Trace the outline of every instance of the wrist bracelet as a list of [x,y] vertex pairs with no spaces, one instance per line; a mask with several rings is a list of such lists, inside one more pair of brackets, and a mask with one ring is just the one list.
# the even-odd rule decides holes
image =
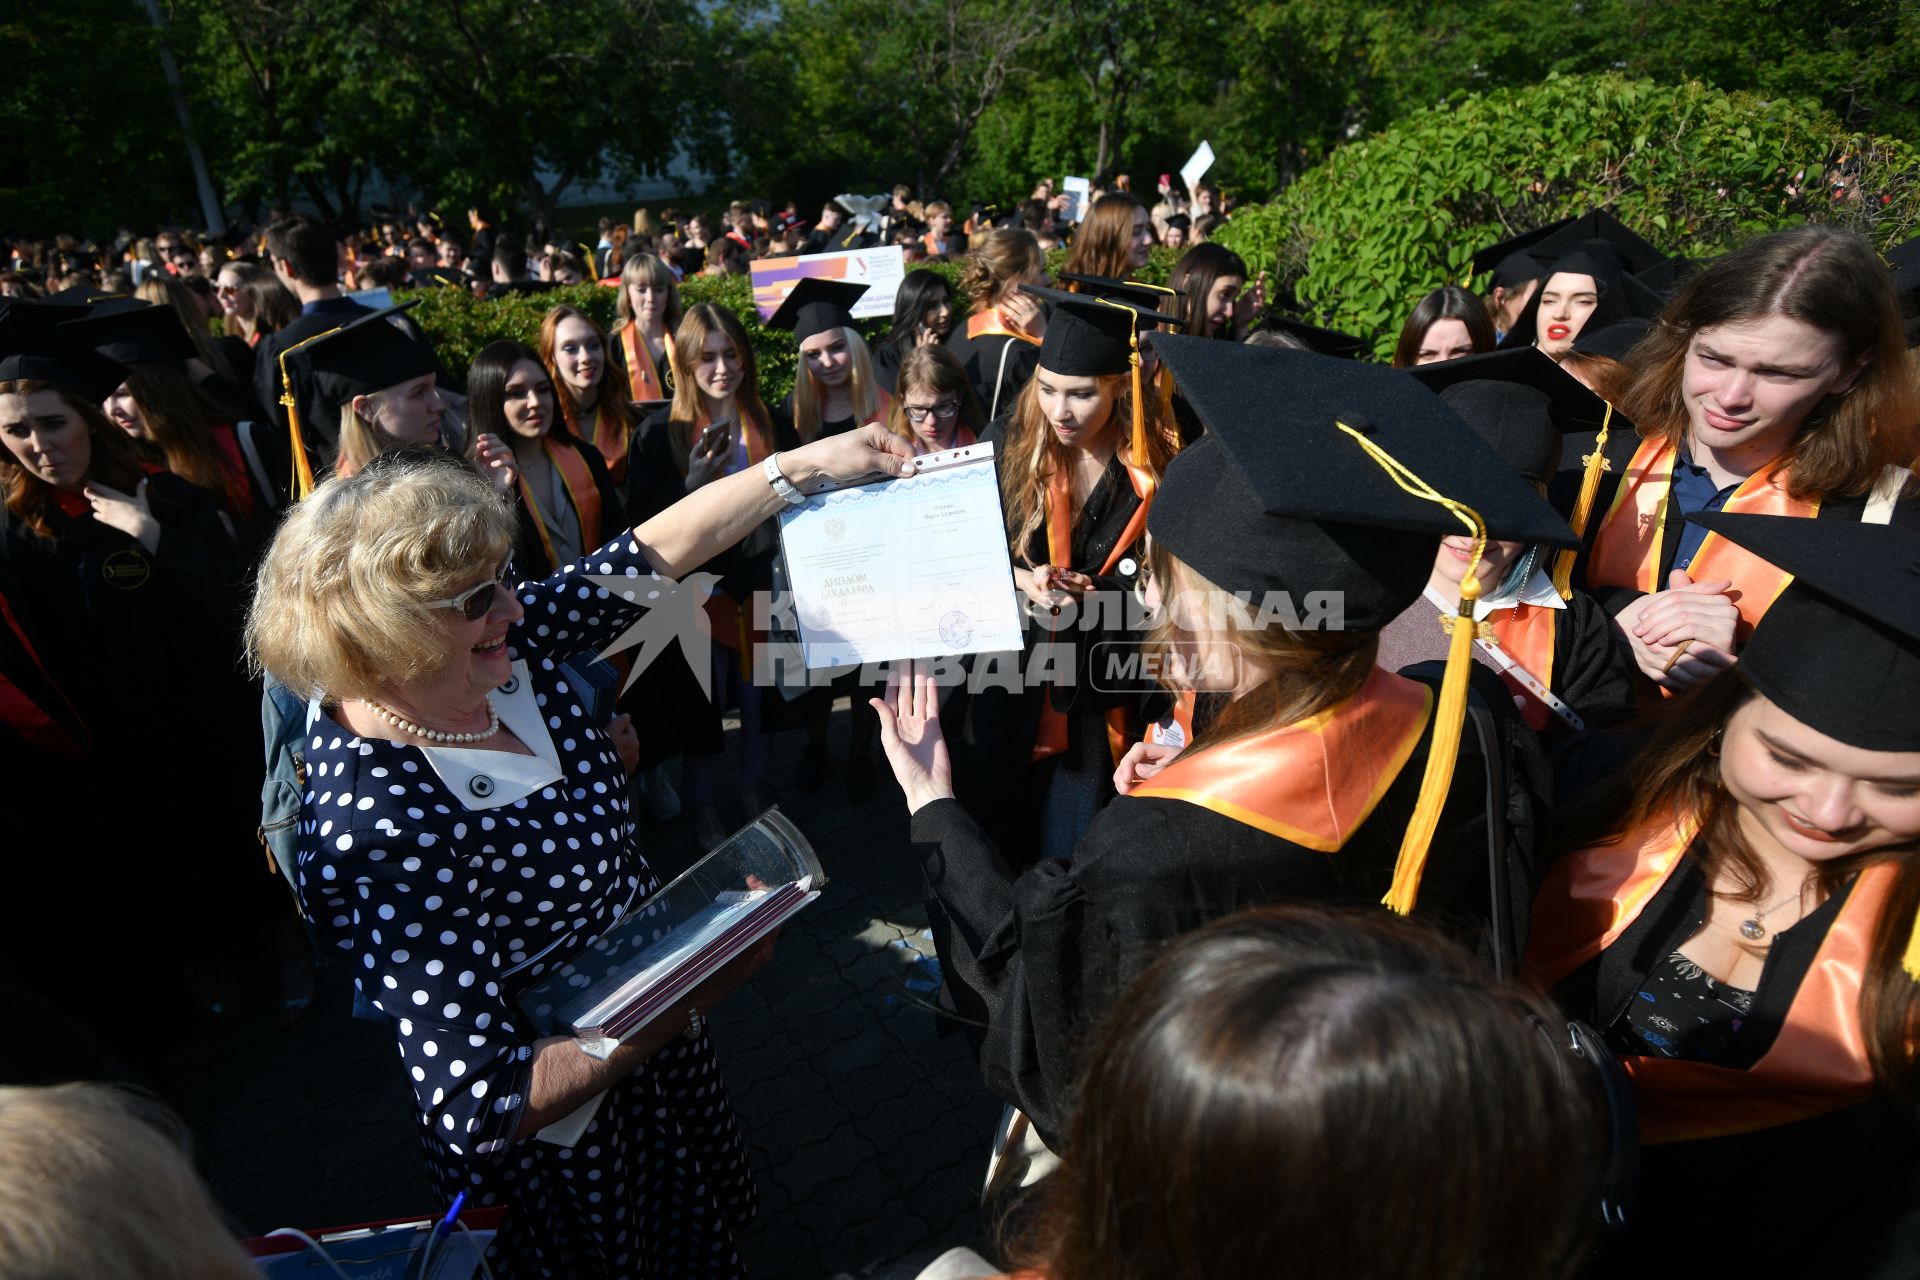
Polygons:
[[762,465],[763,473],[777,495],[788,505],[799,505],[805,502],[805,495],[786,478],[779,468],[778,461],[781,455],[777,452],[767,456]]

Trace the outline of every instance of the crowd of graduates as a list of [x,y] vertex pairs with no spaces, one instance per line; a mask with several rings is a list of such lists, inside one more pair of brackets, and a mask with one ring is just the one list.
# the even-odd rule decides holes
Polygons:
[[[1596,210],[1476,247],[1472,287],[1434,282],[1377,363],[1375,341],[1284,315],[1264,273],[1209,238],[1229,210],[1213,187],[1139,200],[1123,178],[1084,194],[1039,187],[1011,211],[892,195],[830,201],[813,223],[764,201],[601,224],[596,245],[397,216],[348,233],[291,214],[236,242],[173,232],[98,246],[20,239],[0,284],[0,754],[13,812],[42,808],[79,856],[17,858],[0,973],[18,1027],[3,1057],[8,1081],[166,1077],[168,1051],[197,1023],[262,999],[292,1022],[313,997],[308,933],[346,953],[371,1016],[418,971],[336,894],[369,875],[364,852],[326,841],[313,786],[277,845],[258,801],[278,725],[255,575],[290,547],[288,509],[379,492],[405,469],[462,460],[512,512],[511,562],[456,599],[474,626],[518,607],[487,583],[558,581],[579,562],[644,554],[648,534],[828,446],[906,458],[991,443],[1026,643],[938,681],[911,664],[784,682],[778,522],[756,518],[691,568],[712,575],[707,653],[645,666],[602,727],[654,825],[685,821],[706,849],[788,784],[870,800],[883,759],[906,801],[951,1012],[1004,1108],[988,1191],[1009,1221],[998,1260],[950,1256],[932,1276],[1608,1275],[1674,1264],[1896,1277],[1920,1265],[1920,484],[1920,241],[1881,255],[1860,235],[1815,225],[1759,235],[1706,262]],[[638,1237],[672,1236],[644,1179],[603,1217],[512,1201],[528,1182],[438,1143],[444,1085],[413,1069],[426,1143],[441,1188],[511,1205],[502,1273],[666,1274]],[[937,272],[908,270],[885,339],[869,344],[850,315],[866,286],[803,278],[765,324],[790,336],[800,369],[791,395],[769,403],[740,317],[679,296],[687,274],[743,272],[751,259],[888,245],[964,266],[958,296]],[[353,294],[449,285],[493,297],[594,280],[617,293],[617,325],[554,305],[531,343],[499,339],[455,371],[406,312]],[[138,968],[148,990],[109,1049],[89,1035],[102,993]],[[752,1197],[714,1199],[712,1275],[738,1273],[727,1239]],[[402,1050],[475,1027],[396,1012]],[[770,734],[806,735],[797,775],[769,778]],[[1166,286],[1136,280],[1155,244],[1180,251]],[[429,721],[394,720],[408,751],[438,740]],[[740,794],[720,794],[731,710]],[[831,743],[835,696],[850,697],[846,749]],[[311,712],[351,724],[322,687]]]

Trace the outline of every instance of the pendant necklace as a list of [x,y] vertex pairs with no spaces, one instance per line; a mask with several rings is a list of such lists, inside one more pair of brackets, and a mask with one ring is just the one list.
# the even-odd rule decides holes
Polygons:
[[1740,922],[1738,929],[1741,936],[1749,942],[1760,942],[1768,936],[1768,931],[1763,922],[1766,915],[1791,901],[1797,901],[1804,893],[1804,886],[1800,890],[1765,907],[1754,911],[1752,916]]

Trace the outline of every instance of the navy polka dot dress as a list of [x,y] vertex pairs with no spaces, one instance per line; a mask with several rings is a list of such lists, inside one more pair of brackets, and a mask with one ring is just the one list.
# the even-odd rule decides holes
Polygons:
[[644,609],[584,580],[587,574],[651,577],[637,544],[626,535],[544,580],[518,588],[527,614],[508,636],[511,654],[527,677],[559,762],[546,785],[515,789],[506,778],[525,758],[468,751],[450,753],[479,766],[464,772],[414,746],[358,738],[324,715],[310,734],[299,860],[302,897],[325,939],[349,954],[359,990],[395,1020],[401,1061],[416,1098],[427,1163],[443,1202],[465,1189],[470,1203],[511,1206],[490,1258],[498,1275],[686,1279],[741,1275],[732,1237],[753,1215],[755,1192],[710,1042],[682,1036],[612,1088],[575,1146],[512,1141],[530,1087],[534,1033],[513,1002],[519,991],[591,941],[660,885],[633,845],[625,776],[609,737],[591,724],[557,665],[568,656],[605,647]]

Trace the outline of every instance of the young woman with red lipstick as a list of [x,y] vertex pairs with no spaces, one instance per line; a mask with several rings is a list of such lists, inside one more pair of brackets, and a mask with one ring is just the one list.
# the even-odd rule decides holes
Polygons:
[[1600,1274],[1644,1275],[1646,1258],[1709,1262],[1711,1274],[1910,1276],[1920,1218],[1920,1114],[1915,1110],[1920,994],[1920,595],[1905,585],[1920,557],[1920,532],[1862,522],[1712,513],[1702,522],[1793,581],[1761,621],[1742,659],[1672,706],[1634,765],[1556,817],[1565,853],[1536,897],[1528,970],[1575,1016],[1601,1030],[1632,1082],[1642,1142],[1640,1196]]
[[1758,237],[1716,261],[1683,285],[1634,358],[1642,373],[1619,407],[1638,427],[1641,440],[1630,461],[1604,478],[1592,506],[1594,535],[1581,580],[1614,615],[1642,673],[1671,692],[1698,685],[1729,664],[1785,583],[1780,572],[1685,518],[1705,510],[1849,520],[1916,520],[1911,464],[1920,453],[1920,387],[1888,272],[1866,240],[1853,233],[1815,226]]

